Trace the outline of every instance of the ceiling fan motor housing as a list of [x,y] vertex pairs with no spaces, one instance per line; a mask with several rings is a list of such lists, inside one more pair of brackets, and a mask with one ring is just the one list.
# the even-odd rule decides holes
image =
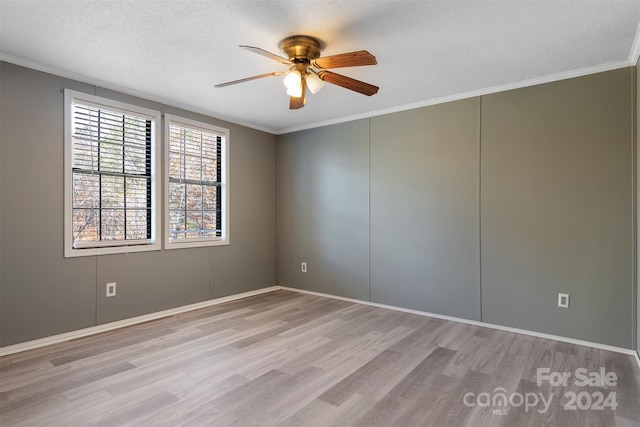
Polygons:
[[293,62],[302,62],[309,63],[320,56],[320,42],[314,38],[307,36],[292,36],[283,40],[280,44],[280,48],[283,54],[284,54]]

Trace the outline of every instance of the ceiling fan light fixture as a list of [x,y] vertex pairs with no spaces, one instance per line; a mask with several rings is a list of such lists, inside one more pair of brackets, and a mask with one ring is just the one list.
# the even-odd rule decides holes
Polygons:
[[284,80],[284,84],[287,89],[287,94],[294,97],[302,97],[302,77],[301,73],[297,70],[291,70],[285,75]]
[[320,79],[320,78],[316,73],[312,72],[308,73],[305,78],[307,85],[307,86],[312,94],[315,94],[321,90],[324,85],[324,81]]
[[327,82],[367,96],[372,96],[378,92],[379,87],[327,70],[334,68],[362,66],[378,64],[376,58],[366,50],[350,52],[322,57],[320,53],[323,44],[313,37],[301,35],[295,35],[286,38],[280,44],[280,48],[284,56],[277,55],[257,47],[242,45],[240,47],[288,66],[288,71],[277,71],[218,84],[214,87],[224,87],[267,77],[284,75],[283,82],[286,88],[286,93],[290,96],[289,109],[294,110],[302,108],[306,103],[306,92],[307,86],[312,94],[316,94]]

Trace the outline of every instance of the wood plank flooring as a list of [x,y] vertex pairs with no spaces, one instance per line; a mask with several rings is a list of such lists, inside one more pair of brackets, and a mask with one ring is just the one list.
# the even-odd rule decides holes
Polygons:
[[[0,425],[5,426],[121,426],[347,426],[640,426],[640,370],[632,356],[491,329],[281,290],[68,342],[0,358]],[[603,370],[617,375],[616,384],[581,385],[579,367],[588,376]],[[539,380],[539,368],[549,368],[549,374],[571,373],[565,384]]]

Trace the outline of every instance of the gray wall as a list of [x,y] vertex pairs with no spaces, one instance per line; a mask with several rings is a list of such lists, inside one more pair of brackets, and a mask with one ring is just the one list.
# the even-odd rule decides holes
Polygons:
[[640,225],[640,197],[638,197],[638,190],[640,187],[640,174],[638,174],[638,165],[640,165],[640,151],[638,148],[638,144],[640,141],[640,73],[638,69],[640,65],[640,59],[634,70],[636,78],[635,85],[635,93],[636,97],[635,110],[636,147],[636,187],[636,212],[637,216],[636,225],[636,303],[635,311],[636,321],[636,350],[640,356],[640,280],[640,275],[638,272],[638,267],[640,264],[640,252],[638,249],[638,228]]
[[[276,281],[276,141],[273,135],[85,84],[5,63],[0,63],[0,311],[0,342],[3,346],[218,297],[274,285]],[[230,128],[230,246],[187,249],[68,259],[63,258],[63,87],[111,98]],[[117,281],[117,297],[105,298],[105,283]]]
[[[369,119],[369,130],[364,121],[278,136],[278,284],[358,298],[630,348],[634,347],[634,220],[633,216],[634,136],[632,131],[633,67]],[[333,264],[321,264],[322,268],[342,267],[331,272],[330,284],[311,271],[316,262],[334,258]],[[571,309],[557,309],[557,292],[571,294]],[[340,200],[331,192],[345,189],[352,195],[339,208],[331,204]],[[332,209],[340,209],[340,217],[314,221],[306,215],[331,214]],[[302,257],[310,261],[310,273],[298,273]],[[350,210],[363,224],[348,221]],[[350,248],[335,256],[334,248]],[[330,245],[317,244],[317,235]],[[369,263],[361,257],[369,250]],[[329,227],[335,221],[341,221],[338,228]],[[369,283],[363,283],[368,267]]]
[[[278,281],[281,285],[365,300],[369,300],[369,201],[368,197],[369,175],[369,120],[360,120],[347,123],[280,136],[278,143]],[[301,273],[301,262],[307,262],[308,272]]]
[[[482,305],[484,321],[632,348],[634,258],[633,195],[632,67],[613,71],[485,96],[482,101],[481,163]],[[570,309],[557,308],[558,292],[570,293]]]
[[479,299],[479,226],[478,222],[479,148],[479,98],[475,98],[371,118],[370,188],[371,208],[371,301],[475,320],[480,320]]

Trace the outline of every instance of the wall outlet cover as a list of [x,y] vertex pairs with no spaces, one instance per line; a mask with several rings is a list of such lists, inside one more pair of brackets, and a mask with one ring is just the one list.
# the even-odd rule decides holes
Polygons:
[[569,308],[569,294],[563,293],[559,293],[558,296],[558,307],[563,308]]
[[112,297],[116,295],[116,282],[106,283],[106,297]]

